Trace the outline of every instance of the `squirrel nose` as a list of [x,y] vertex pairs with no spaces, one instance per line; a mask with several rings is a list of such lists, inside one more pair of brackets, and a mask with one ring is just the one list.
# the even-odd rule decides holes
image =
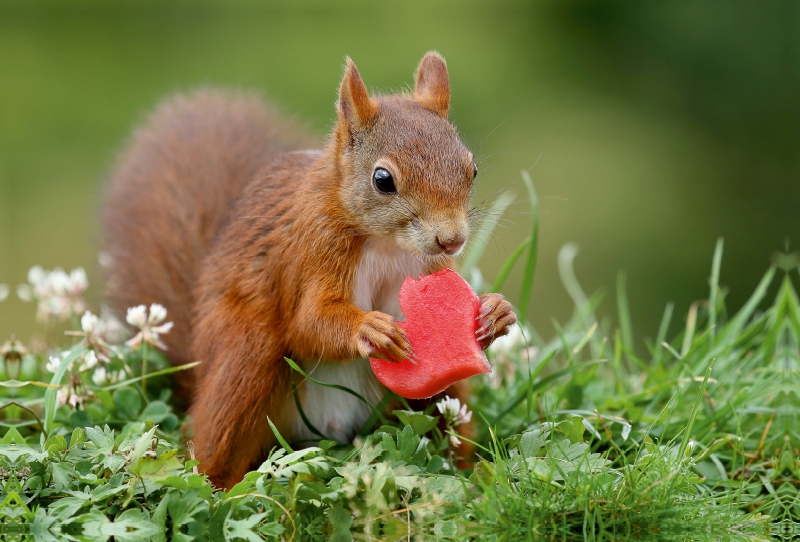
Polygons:
[[465,242],[465,239],[462,235],[458,234],[448,238],[436,237],[437,244],[448,254],[453,254],[457,252],[461,249]]

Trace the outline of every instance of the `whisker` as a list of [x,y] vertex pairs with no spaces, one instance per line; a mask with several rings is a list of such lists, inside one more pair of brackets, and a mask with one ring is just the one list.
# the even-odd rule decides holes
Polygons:
[[480,165],[486,160],[496,156],[513,155],[518,154],[518,152],[514,151],[499,151],[486,156],[481,158],[479,162],[477,162],[479,166]]
[[513,117],[508,117],[508,118],[502,121],[483,138],[478,145],[478,146],[475,151],[479,151],[485,141],[495,132]]

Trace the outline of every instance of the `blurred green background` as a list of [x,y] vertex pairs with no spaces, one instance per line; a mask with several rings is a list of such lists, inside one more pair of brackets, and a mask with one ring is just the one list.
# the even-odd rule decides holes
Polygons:
[[[257,89],[322,135],[335,119],[333,106],[345,55],[352,56],[369,88],[384,91],[409,87],[416,63],[427,50],[436,49],[446,57],[451,75],[453,120],[482,163],[476,196],[478,201],[507,185],[525,200],[518,170],[529,168],[541,199],[540,257],[532,299],[532,321],[546,337],[552,333],[551,318],[565,320],[573,309],[557,275],[557,252],[565,242],[575,241],[582,249],[576,261],[577,275],[587,290],[609,289],[600,313],[614,313],[613,291],[618,270],[626,270],[635,333],[654,336],[665,302],[674,301],[679,314],[685,314],[691,301],[704,297],[715,239],[726,238],[721,282],[732,289],[728,300],[736,307],[745,300],[770,262],[771,255],[797,239],[800,204],[800,6],[795,1],[729,2],[457,1],[403,1],[297,2],[153,0],[132,2],[5,0],[0,4],[0,282],[16,286],[32,265],[86,267],[98,303],[97,217],[103,179],[133,126],[166,94],[207,84]],[[498,229],[481,265],[487,279],[493,280],[503,260],[528,233],[528,204],[518,203],[508,217],[515,223]],[[26,339],[34,330],[34,307],[12,296],[0,306],[0,340],[14,332]],[[519,271],[505,290],[516,301]]]

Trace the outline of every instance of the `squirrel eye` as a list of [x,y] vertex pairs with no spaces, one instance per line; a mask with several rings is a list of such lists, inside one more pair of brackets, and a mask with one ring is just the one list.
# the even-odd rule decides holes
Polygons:
[[478,168],[477,164],[474,163],[473,166],[473,181],[475,177],[477,177],[478,172]]
[[373,181],[378,192],[385,194],[394,194],[397,192],[392,175],[389,171],[383,168],[377,168],[373,175]]

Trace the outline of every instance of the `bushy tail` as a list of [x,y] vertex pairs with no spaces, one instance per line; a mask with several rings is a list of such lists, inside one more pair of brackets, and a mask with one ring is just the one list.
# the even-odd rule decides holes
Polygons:
[[103,255],[101,259],[106,276],[109,302],[118,315],[124,316],[126,308],[140,304],[161,303],[176,326],[163,338],[168,347],[167,355],[174,364],[187,363],[191,341],[192,295],[198,265],[227,218],[232,204],[247,183],[277,154],[313,144],[311,139],[280,118],[255,95],[202,90],[187,95],[181,94],[163,102],[135,133],[118,161],[107,188],[102,214],[103,232]]

